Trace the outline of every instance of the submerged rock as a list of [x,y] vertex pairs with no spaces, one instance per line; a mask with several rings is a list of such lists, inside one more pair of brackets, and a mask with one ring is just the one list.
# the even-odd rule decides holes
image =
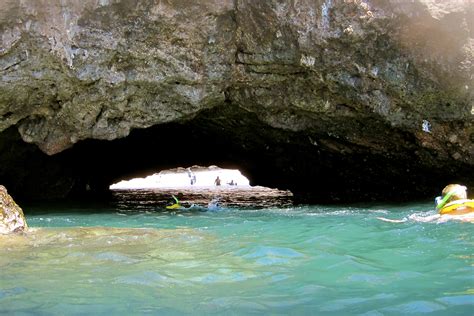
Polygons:
[[0,234],[5,234],[21,232],[25,231],[28,228],[25,217],[21,208],[17,205],[13,199],[8,193],[4,186],[0,185]]

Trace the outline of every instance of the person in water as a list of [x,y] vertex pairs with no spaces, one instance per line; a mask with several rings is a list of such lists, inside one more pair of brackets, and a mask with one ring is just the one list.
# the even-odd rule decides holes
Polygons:
[[209,210],[218,210],[220,207],[221,198],[220,196],[216,196],[208,203],[207,208]]
[[436,205],[436,209],[441,209],[447,204],[454,201],[467,199],[467,188],[464,186],[457,184],[448,184],[442,191],[442,196],[440,196],[436,197],[435,201]]
[[[174,195],[172,195],[170,200],[167,204],[166,208],[170,208],[168,209],[175,208],[180,208],[181,206],[180,202],[176,196]],[[181,197],[181,194],[179,194],[177,195]]]
[[221,181],[219,177],[218,175],[214,182],[216,186],[220,186],[221,185]]
[[443,214],[441,211],[443,207],[452,202],[459,201],[467,201],[467,189],[465,186],[458,184],[450,184],[445,187],[442,191],[442,195],[435,198],[436,209],[439,213],[434,215],[424,216],[417,214],[413,214],[400,220],[389,219],[381,217],[377,217],[377,219],[388,222],[398,223],[402,223],[411,220],[419,222],[435,222],[440,223],[445,222],[449,220],[459,220],[465,222],[469,222],[474,223],[474,212],[469,212],[462,214],[451,213],[447,213]]

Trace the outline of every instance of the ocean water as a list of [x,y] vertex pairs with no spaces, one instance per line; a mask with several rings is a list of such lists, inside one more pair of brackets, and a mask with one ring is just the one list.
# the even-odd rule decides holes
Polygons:
[[[24,208],[31,231],[24,235],[0,237],[0,315],[253,315],[474,315],[474,224],[455,220],[444,222],[429,220],[434,214],[431,202],[396,205],[357,205],[333,206],[309,205],[293,206],[281,200],[279,206],[271,205],[269,198],[253,200],[256,205],[223,203],[221,207],[206,211],[205,207],[174,211],[168,211],[157,205],[155,197],[141,192],[119,193],[113,203],[105,205],[33,205]],[[406,220],[400,223],[384,222],[380,217]]]

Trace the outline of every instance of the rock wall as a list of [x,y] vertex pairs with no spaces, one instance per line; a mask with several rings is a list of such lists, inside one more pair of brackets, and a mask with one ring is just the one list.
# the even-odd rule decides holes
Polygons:
[[[30,181],[44,183],[46,196],[59,196],[88,187],[105,187],[120,176],[131,176],[164,167],[188,166],[198,163],[238,166],[256,184],[291,189],[306,199],[364,199],[368,197],[423,196],[443,187],[446,181],[462,182],[473,187],[474,155],[473,33],[474,7],[471,1],[399,0],[302,0],[298,1],[206,0],[197,1],[175,0],[144,1],[136,0],[24,0],[0,2],[0,150],[0,179],[26,196],[32,191]],[[116,163],[112,152],[132,166]],[[40,164],[52,173],[34,170]],[[81,165],[92,156],[90,169]],[[35,144],[42,152],[36,150],[25,143]],[[17,154],[6,148],[18,148]],[[172,147],[173,153],[162,149]]]

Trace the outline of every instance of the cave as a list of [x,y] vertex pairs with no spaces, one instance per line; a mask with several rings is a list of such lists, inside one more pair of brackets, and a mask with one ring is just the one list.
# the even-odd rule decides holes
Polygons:
[[8,1],[2,5],[0,24],[3,34],[0,61],[0,181],[18,200],[107,198],[109,185],[119,180],[143,176],[157,170],[198,165],[238,169],[255,185],[292,191],[296,203],[336,203],[377,200],[398,201],[433,198],[449,183],[458,182],[473,188],[474,137],[471,58],[472,54],[472,7],[461,2],[453,6],[440,3],[377,1],[370,4],[357,1],[308,1],[283,3],[279,1],[204,1],[186,5],[179,1],[122,1],[61,2]]
[[[368,127],[374,138],[390,143],[398,140],[398,149],[391,152],[373,153],[370,148],[359,146],[321,131],[292,132],[263,125],[254,114],[235,111],[231,103],[201,113],[191,120],[175,123],[163,124],[132,131],[129,136],[111,141],[99,140],[85,140],[64,151],[54,155],[46,155],[34,145],[25,143],[14,128],[9,128],[0,135],[0,178],[11,194],[21,201],[28,200],[77,199],[107,199],[110,193],[109,186],[119,180],[145,176],[157,171],[181,166],[202,165],[216,165],[222,168],[239,169],[249,180],[251,184],[292,191],[295,203],[339,203],[369,201],[404,201],[430,198],[438,193],[446,183],[455,181],[469,184],[469,166],[436,166],[420,163],[416,157],[422,155],[426,157],[425,161],[439,163],[429,157],[436,153],[411,151],[416,141],[408,134],[394,131],[373,133],[375,126]],[[405,143],[405,149],[399,143]]]

